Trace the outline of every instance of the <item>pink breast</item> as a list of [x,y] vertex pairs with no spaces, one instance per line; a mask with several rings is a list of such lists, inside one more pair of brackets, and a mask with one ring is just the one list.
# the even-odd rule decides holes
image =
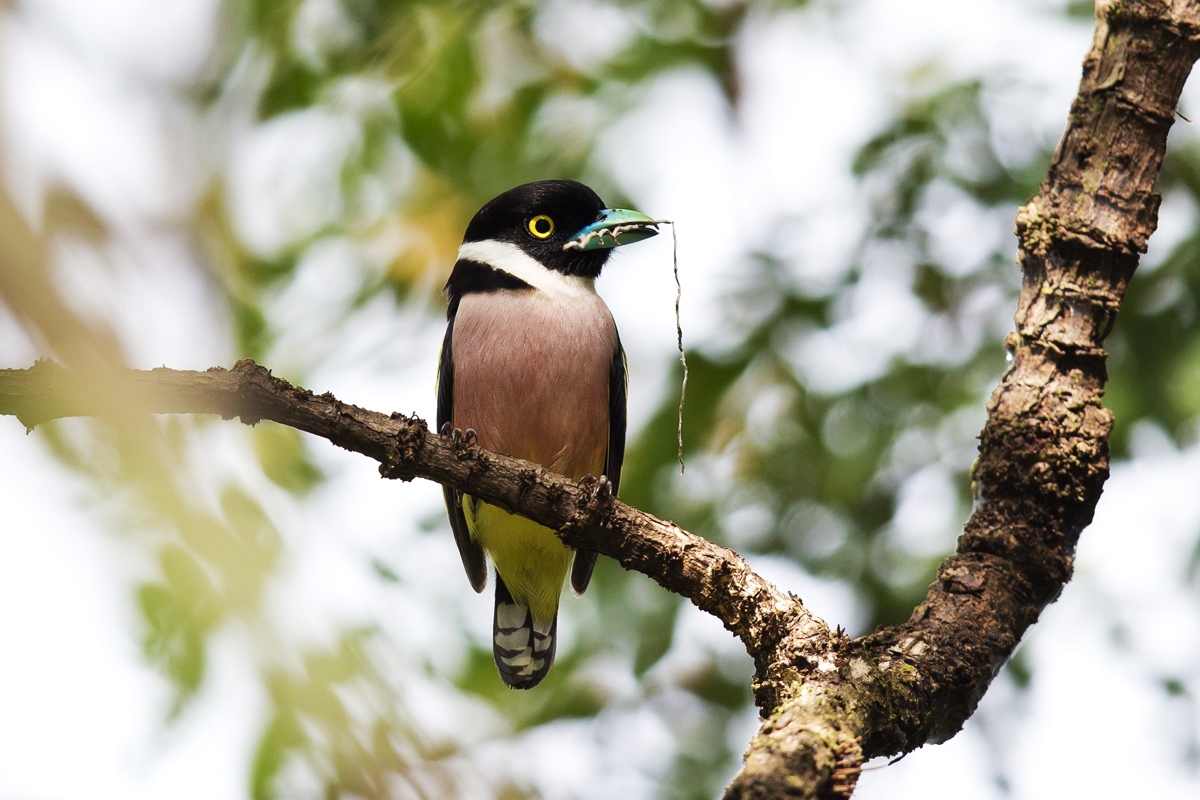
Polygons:
[[617,333],[610,312],[599,297],[590,293],[562,300],[537,291],[502,291],[463,297],[456,316],[453,331],[454,395],[453,425],[461,429],[474,428],[483,447],[535,462],[573,478],[602,473],[608,437],[609,378]]

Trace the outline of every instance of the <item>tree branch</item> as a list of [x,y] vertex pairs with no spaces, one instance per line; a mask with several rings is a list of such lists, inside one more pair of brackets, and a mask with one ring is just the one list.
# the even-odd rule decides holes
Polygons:
[[825,624],[807,612],[797,597],[783,592],[753,572],[739,555],[611,498],[599,497],[586,487],[532,463],[486,451],[429,431],[426,422],[414,416],[387,415],[341,402],[331,394],[316,395],[279,378],[247,358],[229,370],[214,368],[201,372],[168,369],[107,371],[88,374],[44,360],[25,370],[0,370],[0,415],[14,415],[29,429],[51,420],[66,417],[188,413],[215,414],[252,425],[267,419],[323,438],[340,447],[376,459],[383,477],[406,480],[418,477],[453,486],[514,513],[520,513],[558,531],[566,544],[592,549],[646,575],[720,619],[744,644],[756,663],[775,650],[782,638],[796,636],[821,642],[830,635]]
[[[973,476],[975,508],[954,553],[939,567],[938,578],[907,622],[844,644],[838,651],[836,675],[824,675],[820,667],[799,670],[793,697],[783,697],[774,716],[767,720],[729,794],[736,797],[820,797],[844,795],[855,757],[889,755],[950,738],[959,730],[1027,629],[1069,581],[1077,538],[1092,519],[1108,470],[1108,438],[1113,416],[1100,405],[1106,376],[1104,341],[1156,221],[1160,197],[1153,191],[1182,88],[1200,52],[1200,7],[1194,2],[1146,2],[1099,4],[1096,33],[1066,131],[1039,192],[1019,213],[1017,225],[1024,282],[1008,346],[1013,359],[992,397]],[[800,788],[782,777],[792,772],[818,777]]]

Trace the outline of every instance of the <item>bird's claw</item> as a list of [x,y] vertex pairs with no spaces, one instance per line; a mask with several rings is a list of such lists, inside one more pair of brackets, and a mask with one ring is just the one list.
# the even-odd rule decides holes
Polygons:
[[440,429],[440,435],[449,438],[454,446],[458,446],[463,437],[463,433],[461,429],[452,426],[451,422],[445,422]]
[[478,445],[478,435],[474,428],[468,428],[464,430],[452,426],[451,422],[445,422],[440,430],[440,435],[448,437],[455,446],[472,447]]
[[579,484],[581,488],[587,489],[590,493],[592,502],[611,499],[614,495],[614,487],[610,480],[603,474],[598,477],[589,474],[581,478]]

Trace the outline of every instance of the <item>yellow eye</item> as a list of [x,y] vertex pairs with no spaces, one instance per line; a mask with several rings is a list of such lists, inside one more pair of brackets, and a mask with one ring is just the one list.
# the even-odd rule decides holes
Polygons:
[[546,239],[554,232],[554,222],[549,216],[543,215],[539,215],[532,218],[528,224],[528,230],[534,236],[540,239]]

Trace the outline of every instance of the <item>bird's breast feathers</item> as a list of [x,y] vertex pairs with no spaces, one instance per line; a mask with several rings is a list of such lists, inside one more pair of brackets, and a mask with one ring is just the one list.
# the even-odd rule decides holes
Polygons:
[[616,329],[609,310],[594,291],[570,297],[538,290],[504,290],[463,296],[453,323],[454,427],[475,429],[483,447],[542,464],[552,470],[574,478],[601,473],[608,444],[610,371],[617,345]]

